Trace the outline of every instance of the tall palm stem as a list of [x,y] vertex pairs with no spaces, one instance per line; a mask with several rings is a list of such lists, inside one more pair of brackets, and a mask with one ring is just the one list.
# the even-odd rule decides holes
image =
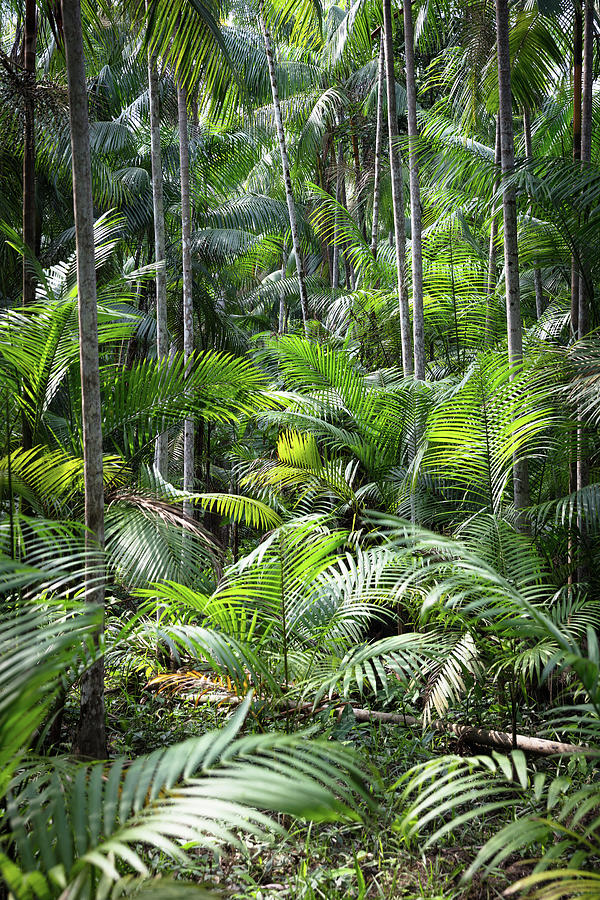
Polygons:
[[378,66],[377,93],[377,108],[374,162],[373,212],[372,216],[371,249],[374,258],[377,258],[378,235],[379,225],[380,190],[381,178],[381,160],[383,136],[384,103],[385,49],[383,31],[380,36],[380,45]]
[[392,198],[400,317],[403,371],[406,376],[413,373],[413,363],[410,328],[410,318],[406,276],[406,242],[404,208],[404,196],[401,163],[397,147],[398,141],[398,129],[393,48],[393,32],[391,6],[391,0],[383,0],[383,22],[384,30],[388,120],[389,151],[392,187]]
[[[573,44],[573,118],[572,122],[573,144],[573,159],[575,163],[581,160],[582,139],[582,79],[583,45],[581,0],[575,0],[574,9]],[[581,276],[578,258],[573,252],[571,270],[571,327],[573,339],[577,340],[579,329],[579,299]]]
[[[542,277],[540,268],[534,269],[534,285],[536,304],[536,315],[538,319],[541,317],[544,307],[544,301]],[[525,143],[525,150],[526,156],[529,160],[533,159],[532,139],[531,128],[531,118],[529,108],[523,109],[523,127]]]
[[[165,243],[164,196],[163,183],[160,132],[159,84],[154,57],[149,53],[148,62],[149,106],[150,116],[151,156],[152,188],[154,229],[155,260],[157,267],[155,287],[156,291],[156,345],[157,357],[160,361],[168,356],[169,344],[167,325],[167,303],[165,257]],[[155,444],[155,465],[162,477],[168,478],[168,434],[164,432],[157,436]]]
[[281,113],[272,42],[265,16],[263,0],[259,0],[259,13],[260,25],[263,37],[271,87],[274,114],[278,138],[292,241],[296,262],[301,310],[305,334],[308,330],[308,299],[304,267],[301,252],[295,200],[292,187],[286,138]]
[[418,138],[414,41],[414,33],[411,0],[403,0],[405,45],[406,83],[409,154],[409,171],[411,222],[411,250],[412,272],[414,366],[415,376],[421,380],[425,380],[425,339],[423,297],[422,224],[420,190],[419,167],[416,142]]
[[[581,128],[581,166],[591,162],[593,107],[593,64],[594,18],[595,12],[592,0],[585,0],[583,35],[582,105]],[[580,424],[577,430],[577,459],[576,487],[579,492],[589,485],[590,475],[589,449],[585,430]],[[590,296],[593,289],[586,267],[583,271],[579,286],[578,331],[579,339],[585,337],[589,329],[589,316]],[[584,517],[579,513],[577,521],[580,540],[585,542],[586,526]],[[578,581],[586,581],[589,575],[581,565],[578,572]],[[581,419],[581,410],[578,417]]]
[[[340,243],[339,239],[340,219],[340,207],[342,203],[342,185],[343,159],[343,150],[341,138],[338,134],[336,161],[336,193],[335,197],[336,203],[334,218],[333,243],[332,254],[332,287],[335,291],[339,286],[340,274]],[[336,118],[336,124],[339,126],[341,120],[339,114]]]
[[[518,257],[517,209],[515,189],[507,180],[514,167],[514,140],[512,114],[512,98],[509,35],[509,16],[507,0],[496,0],[497,49],[498,71],[501,166],[503,178],[502,194],[503,198],[504,250],[508,347],[509,362],[514,378],[523,358]],[[527,461],[515,458],[513,466],[513,486],[515,507],[519,513],[529,505],[529,482]]]
[[[190,161],[187,107],[187,94],[181,83],[177,85],[179,139],[181,206],[182,241],[183,319],[183,341],[184,359],[186,366],[190,365],[194,347],[193,304],[192,288],[191,227]],[[183,491],[192,491],[194,487],[194,420],[189,417],[184,420],[183,481]],[[192,502],[184,501],[184,510],[188,515],[192,514]]]
[[[23,243],[31,253],[35,253],[36,241],[36,201],[35,197],[36,185],[35,171],[36,157],[35,130],[36,45],[37,41],[37,8],[35,0],[25,0],[24,35],[23,41],[24,51],[24,75],[25,79],[24,102],[23,169]],[[24,254],[23,259],[23,305],[34,303],[36,286],[29,259]]]
[[[88,113],[88,102],[79,0],[62,0],[63,21],[69,97],[77,271],[82,409],[86,543],[87,549],[86,588],[88,600],[96,604],[104,602],[104,580],[98,576],[98,551],[104,547],[104,511],[102,437],[94,236],[94,221]],[[90,757],[101,758],[106,756],[106,740],[104,712],[104,661],[99,660],[81,676],[81,709],[74,746],[80,754]]]

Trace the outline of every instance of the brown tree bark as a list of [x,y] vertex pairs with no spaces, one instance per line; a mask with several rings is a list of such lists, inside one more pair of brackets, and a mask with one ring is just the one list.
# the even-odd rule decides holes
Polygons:
[[[89,603],[104,604],[104,578],[100,576],[102,562],[100,554],[104,546],[104,512],[101,413],[94,238],[94,215],[92,193],[87,91],[79,0],[62,0],[62,6],[69,99],[73,176],[73,193],[76,243],[83,437],[86,544],[87,551],[86,596]],[[79,755],[95,758],[106,758],[106,742],[104,696],[104,664],[102,658],[83,674],[81,681],[81,705],[74,746]]]

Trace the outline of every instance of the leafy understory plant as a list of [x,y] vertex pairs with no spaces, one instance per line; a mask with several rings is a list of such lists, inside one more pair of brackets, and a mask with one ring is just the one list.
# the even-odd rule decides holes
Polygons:
[[[513,882],[505,893],[525,895],[542,900],[562,900],[600,896],[600,782],[597,771],[600,754],[600,656],[595,629],[591,624],[581,630],[581,621],[561,623],[541,602],[546,588],[539,579],[508,579],[463,545],[422,534],[416,546],[422,554],[421,566],[415,567],[409,579],[421,588],[426,608],[444,605],[465,610],[478,622],[501,635],[508,633],[546,643],[550,653],[542,677],[556,669],[572,681],[571,690],[582,701],[578,707],[566,710],[552,725],[565,732],[575,728],[589,741],[582,753],[569,759],[559,759],[554,772],[534,769],[521,751],[468,758],[446,755],[411,768],[398,784],[403,809],[398,826],[407,840],[426,834],[425,850],[449,834],[490,817],[494,829],[494,816],[502,812],[504,823],[486,840],[463,877],[468,880],[477,872],[487,874],[514,858],[527,858],[531,866],[531,873]],[[585,638],[585,653],[577,641]]]
[[[245,834],[261,835],[281,831],[281,826],[266,811],[314,819],[358,818],[357,799],[370,802],[363,775],[351,751],[332,742],[311,739],[307,734],[241,734],[252,697],[248,695],[224,728],[138,758],[88,764],[65,757],[43,757],[28,750],[39,740],[57,695],[63,671],[80,670],[97,654],[92,637],[101,612],[66,603],[55,593],[51,601],[38,598],[6,610],[0,622],[0,786],[9,836],[0,853],[0,874],[14,900],[88,900],[148,891],[154,880],[147,849],[154,848],[174,864],[185,864],[196,849],[215,852],[226,843],[240,844]],[[30,585],[37,574],[3,558],[2,565],[12,587]],[[160,883],[153,896],[183,896],[184,885],[169,884],[165,894]],[[48,571],[37,575],[48,580]]]

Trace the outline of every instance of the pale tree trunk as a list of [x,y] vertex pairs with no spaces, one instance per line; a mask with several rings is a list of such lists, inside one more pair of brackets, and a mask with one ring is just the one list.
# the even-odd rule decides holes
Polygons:
[[[572,124],[573,140],[573,159],[576,163],[581,160],[582,136],[582,59],[583,52],[582,37],[582,16],[580,0],[575,0],[573,43],[573,120]],[[574,252],[572,257],[571,276],[571,327],[573,339],[577,340],[579,332],[579,300],[581,276],[578,260]]]
[[284,240],[282,248],[281,282],[281,287],[278,322],[278,330],[279,334],[283,334],[285,331],[286,307],[283,283],[286,276],[287,260],[287,252]]
[[263,36],[271,87],[275,121],[279,144],[282,168],[290,225],[293,249],[296,260],[297,272],[301,310],[305,334],[308,334],[308,298],[304,268],[301,252],[299,233],[297,222],[296,207],[292,187],[286,141],[282,118],[279,98],[271,36],[266,23],[263,0],[259,0],[259,15],[261,29]]
[[417,122],[416,80],[414,50],[414,33],[411,0],[403,0],[405,43],[407,110],[409,145],[409,165],[411,224],[411,250],[413,293],[413,324],[414,366],[415,376],[421,380],[425,380],[425,339],[423,297],[422,225],[420,193],[419,168],[416,142],[418,137]]
[[[25,81],[24,100],[23,171],[23,242],[33,255],[36,248],[36,206],[35,191],[36,187],[35,172],[36,149],[35,144],[35,102],[36,68],[37,18],[36,0],[25,0],[24,45],[24,77]],[[29,259],[24,254],[23,259],[23,306],[35,302],[36,284]]]
[[[156,276],[156,348],[158,360],[165,360],[169,353],[169,340],[167,326],[167,298],[166,287],[164,197],[160,137],[159,85],[155,61],[150,54],[148,60],[149,107],[150,115],[151,157],[155,260],[159,267]],[[155,466],[162,477],[166,479],[168,475],[168,434],[164,432],[157,436],[155,444]]]
[[[514,376],[523,359],[519,274],[517,220],[517,207],[514,187],[510,186],[507,179],[514,167],[514,141],[512,115],[512,101],[509,38],[509,16],[507,0],[496,0],[497,47],[498,67],[500,137],[503,189],[504,253],[509,364]],[[529,506],[529,483],[527,461],[515,459],[513,466],[514,503],[519,514]],[[522,515],[519,524],[525,526]]]
[[[572,127],[573,147],[572,155],[574,162],[579,162],[581,158],[581,119],[582,79],[582,57],[583,53],[582,38],[582,17],[580,0],[575,0],[574,5],[573,38],[573,111]],[[574,341],[578,340],[579,328],[579,317],[580,271],[577,256],[574,250],[571,259],[571,336]],[[571,456],[569,470],[569,493],[575,492],[577,488],[577,479],[578,459],[580,455],[578,448],[578,436],[577,432],[572,436],[571,447]],[[569,537],[569,557],[572,564],[575,553],[576,537],[572,532]],[[571,575],[570,581],[574,580]]]
[[[534,283],[536,306],[536,316],[539,320],[543,312],[544,306],[543,286],[541,272],[537,267],[534,271]],[[524,108],[523,115],[523,125],[525,144],[525,151],[528,161],[533,159],[530,110]]]
[[387,94],[388,126],[390,164],[392,187],[392,197],[399,301],[401,332],[403,370],[405,375],[413,374],[413,359],[411,342],[409,304],[406,280],[406,244],[403,185],[401,163],[397,147],[398,139],[398,130],[393,49],[393,32],[391,8],[391,0],[383,0],[383,16]]
[[[332,253],[332,287],[335,291],[339,286],[340,274],[340,245],[339,238],[340,206],[342,202],[342,182],[343,152],[341,138],[338,137],[336,160],[336,196],[335,194],[336,205],[334,219],[333,244]],[[338,115],[335,123],[339,125],[340,120]]]
[[366,233],[364,211],[360,194],[362,181],[360,157],[358,138],[357,119],[353,118],[350,123],[352,148],[353,154],[355,181],[355,195],[356,213],[358,224],[364,239],[366,240]]
[[[592,104],[593,70],[594,16],[594,7],[591,0],[586,0],[584,12],[583,43],[582,106],[581,131],[581,164],[591,163],[593,109]],[[577,462],[576,486],[578,491],[588,486],[590,475],[589,446],[585,429],[579,424],[577,431],[578,456]],[[580,279],[579,291],[578,334],[579,339],[584,338],[589,331],[589,315],[590,299],[588,294],[593,290],[586,265]],[[587,529],[583,516],[578,514],[578,529],[581,542],[585,542]],[[589,573],[584,566],[580,566],[578,572],[578,581],[588,580]]]
[[[586,0],[584,14],[583,47],[582,88],[581,143],[581,164],[591,163],[593,113],[592,106],[593,72],[594,24],[594,6],[591,0]],[[587,295],[591,289],[591,282],[584,271],[580,280],[578,322],[578,335],[580,339],[588,333],[589,325],[589,299]]]
[[[488,261],[488,292],[490,295],[494,293],[497,279],[497,254],[496,245],[498,233],[498,215],[494,214],[491,222],[489,246]],[[500,170],[501,162],[500,131],[500,120],[497,116],[496,125],[496,130],[494,160],[496,171]],[[494,182],[493,189],[494,195],[497,191],[500,183],[497,177]]]
[[[183,329],[184,359],[187,374],[194,348],[193,305],[192,286],[191,227],[190,163],[189,154],[189,141],[186,91],[179,83],[177,89],[179,135],[182,239],[183,303]],[[190,492],[194,490],[194,419],[187,417],[184,423],[184,457],[183,490]],[[184,512],[192,516],[192,505],[190,501],[184,501]]]
[[[343,253],[346,281],[345,279],[346,290],[352,289],[353,291],[356,287],[356,281],[354,269],[350,256],[348,244],[344,240],[343,249]],[[345,163],[342,155],[341,182],[341,206],[348,212],[348,206],[346,190],[345,169]]]
[[[94,218],[92,192],[87,92],[79,0],[62,0],[63,22],[69,97],[76,245],[83,436],[85,510],[87,561],[86,582],[87,600],[95,604],[104,604],[104,579],[99,577],[101,562],[99,555],[104,546],[104,517],[101,413],[94,238]],[[106,744],[104,694],[104,662],[100,659],[81,677],[81,707],[74,745],[77,753],[84,757],[106,758]]]
[[[489,346],[492,338],[491,307],[491,298],[494,294],[496,289],[497,275],[497,245],[499,213],[492,206],[492,215],[489,244],[487,288],[488,298],[486,306],[485,338],[485,345]],[[496,172],[500,171],[501,163],[500,130],[500,120],[499,115],[496,120],[496,128],[494,160]],[[493,193],[495,197],[500,184],[499,174],[494,180]],[[492,204],[496,203],[493,198]]]
[[384,111],[384,71],[385,53],[384,36],[381,32],[378,69],[377,117],[376,124],[374,171],[373,206],[371,241],[371,249],[374,259],[378,258],[377,253],[379,222],[380,190],[381,176],[381,160],[383,133]]

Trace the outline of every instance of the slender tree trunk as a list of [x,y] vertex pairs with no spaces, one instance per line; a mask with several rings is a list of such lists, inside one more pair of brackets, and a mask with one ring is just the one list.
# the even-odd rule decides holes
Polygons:
[[[592,113],[594,18],[594,7],[591,0],[586,0],[584,11],[583,43],[582,104],[581,133],[581,158],[582,166],[591,162],[592,136]],[[577,464],[576,485],[578,492],[588,486],[590,474],[589,447],[585,428],[579,424],[577,431]],[[587,266],[585,266],[580,278],[579,290],[578,333],[579,340],[585,337],[589,329],[589,315],[590,299],[588,295],[593,289]],[[577,522],[580,542],[585,549],[587,527],[584,517],[578,513]],[[578,581],[586,581],[589,576],[586,565],[581,565],[578,570]]]
[[271,37],[266,23],[263,0],[259,0],[259,15],[261,29],[263,36],[271,87],[275,120],[280,150],[281,162],[287,202],[293,248],[296,260],[301,310],[305,333],[308,333],[308,297],[297,222],[296,207],[292,187],[287,147],[280,106]]
[[[187,95],[185,90],[179,83],[177,89],[180,162],[181,211],[182,233],[183,312],[183,330],[184,360],[186,368],[190,365],[194,347],[192,262],[191,253],[191,208],[189,139],[187,109]],[[194,419],[187,417],[184,422],[183,479],[183,490],[191,492],[194,488]],[[184,501],[183,509],[187,515],[192,516],[193,508],[190,501]]]
[[394,226],[401,331],[403,371],[406,376],[413,373],[413,359],[411,341],[409,304],[406,280],[406,242],[403,187],[401,163],[397,147],[398,139],[398,129],[393,51],[393,32],[391,6],[391,0],[383,0],[383,17],[385,48],[385,58],[387,93],[388,128]]
[[[543,286],[541,272],[537,267],[534,271],[534,284],[536,304],[536,316],[539,320],[543,312],[544,306]],[[528,161],[533,159],[532,143],[530,109],[525,108],[523,112],[523,125],[525,144],[525,151]]]
[[285,330],[286,308],[285,297],[283,285],[283,282],[286,276],[287,260],[287,252],[284,240],[282,248],[281,280],[281,287],[278,322],[278,330],[279,334],[283,334]]
[[378,72],[377,114],[376,123],[374,169],[373,208],[371,239],[371,249],[374,259],[378,258],[377,253],[379,222],[382,141],[383,137],[384,105],[384,76],[385,50],[383,33],[381,33]]
[[[344,242],[344,247],[343,252],[346,281],[346,289],[356,290],[356,281],[354,269],[349,253],[349,248],[347,242]],[[344,165],[342,165],[341,184],[341,204],[344,209],[348,211],[348,206],[346,190],[345,169]]]
[[356,117],[351,120],[350,127],[354,166],[355,182],[355,193],[356,213],[358,224],[364,239],[366,240],[366,232],[364,211],[360,194],[362,181],[360,157],[357,130],[357,123]]
[[[104,602],[104,579],[99,577],[99,552],[104,548],[104,515],[101,413],[94,238],[94,219],[91,172],[87,92],[79,0],[62,0],[63,21],[69,98],[73,177],[73,190],[76,243],[83,437],[86,543],[88,550],[86,580],[87,599],[97,605]],[[81,709],[74,746],[80,755],[103,759],[106,755],[104,695],[104,665],[101,659],[81,677]]]
[[[496,245],[498,233],[498,215],[494,214],[491,222],[489,246],[488,261],[488,292],[490,295],[494,293],[497,277],[497,250]],[[500,126],[500,119],[498,115],[496,122],[496,130],[494,160],[496,171],[500,171],[501,163]],[[494,180],[493,191],[495,195],[499,187],[500,182],[499,177]]]
[[[35,132],[36,47],[37,39],[37,10],[35,0],[25,0],[24,41],[24,74],[25,80],[24,103],[23,186],[23,242],[33,255],[36,251],[36,190],[35,167],[36,157]],[[23,304],[28,305],[35,301],[36,282],[29,260],[24,254],[23,261]]]
[[[507,0],[496,0],[497,47],[498,67],[501,164],[503,179],[503,204],[504,250],[508,346],[508,359],[514,376],[523,359],[518,253],[517,212],[515,189],[506,181],[514,166],[514,141],[512,115],[512,98],[509,41],[509,16]],[[529,483],[527,461],[515,459],[513,466],[514,503],[518,513],[529,506]]]
[[[340,216],[340,207],[342,203],[342,182],[343,160],[343,151],[341,139],[342,138],[338,137],[336,160],[336,196],[335,194],[336,206],[334,220],[333,245],[332,278],[332,287],[335,291],[339,286],[340,278],[340,240],[339,236]],[[339,116],[336,123],[339,125]]]
[[[167,326],[167,303],[165,257],[165,235],[164,202],[160,131],[159,86],[155,60],[149,55],[148,66],[152,183],[154,230],[155,260],[159,268],[156,275],[156,342],[157,358],[161,360],[166,359],[169,353],[169,342]],[[155,466],[164,479],[168,478],[168,434],[164,432],[157,436],[155,444]]]
[[[582,13],[580,0],[575,0],[573,43],[573,120],[572,124],[573,138],[573,159],[576,163],[581,160],[582,140],[582,64],[583,60],[582,29]],[[574,253],[572,257],[571,298],[571,322],[572,336],[576,341],[579,331],[579,300],[581,276],[579,269],[579,261]]]
[[[492,207],[492,216],[490,229],[487,288],[488,298],[486,306],[485,339],[485,345],[489,346],[492,338],[491,307],[491,298],[495,292],[497,280],[497,242],[499,213]],[[499,173],[501,165],[500,120],[499,115],[496,120],[495,151],[494,155],[495,171]],[[500,185],[500,178],[498,174],[493,185],[493,191],[494,197]]]
[[[582,37],[582,17],[580,0],[575,0],[574,5],[573,40],[573,110],[572,129],[573,143],[572,154],[574,163],[581,160],[581,110],[582,88],[582,58],[583,54]],[[575,251],[571,259],[571,336],[574,341],[578,340],[579,328],[579,309],[580,275],[579,264]],[[579,454],[578,441],[579,435],[576,431],[571,440],[571,454],[569,469],[569,492],[573,493],[577,488],[577,475]],[[577,536],[572,531],[569,536],[569,563],[573,565],[576,550]],[[569,580],[573,582],[573,574]]]
[[409,145],[409,164],[411,223],[411,253],[412,265],[414,366],[415,376],[421,380],[425,380],[425,338],[423,300],[422,222],[421,211],[419,169],[417,150],[417,141],[418,135],[417,120],[416,80],[414,50],[414,35],[411,0],[403,0],[405,43],[407,110]]
[[[581,161],[583,165],[591,162],[593,110],[592,105],[593,73],[594,23],[594,6],[591,0],[586,0],[584,14],[582,86],[581,143]],[[586,269],[581,275],[579,289],[578,335],[580,339],[588,333],[589,327],[589,294],[592,289],[592,284]]]

